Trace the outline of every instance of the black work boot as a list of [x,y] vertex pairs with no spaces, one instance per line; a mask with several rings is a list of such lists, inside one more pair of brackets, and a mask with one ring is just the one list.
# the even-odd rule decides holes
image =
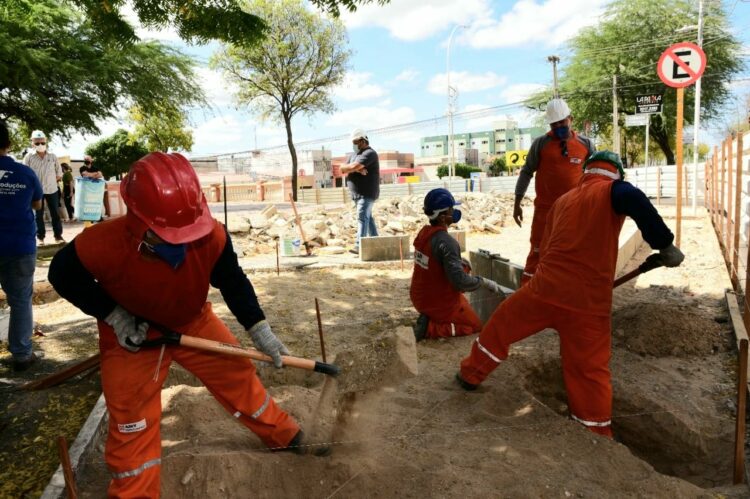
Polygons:
[[318,457],[324,457],[331,454],[331,447],[326,444],[313,444],[305,443],[304,440],[305,440],[303,431],[299,430],[298,432],[289,443],[286,448],[279,449],[279,451],[290,451],[300,455],[312,455]]
[[32,354],[26,358],[22,360],[13,360],[12,365],[13,371],[18,372],[26,371],[30,367],[39,360],[41,359],[42,355],[32,351]]
[[455,379],[461,388],[462,388],[466,391],[474,391],[480,386],[476,384],[472,384],[466,381],[461,377],[460,372],[456,372]]
[[417,343],[425,339],[429,323],[429,317],[423,314],[420,314],[413,328],[414,335]]

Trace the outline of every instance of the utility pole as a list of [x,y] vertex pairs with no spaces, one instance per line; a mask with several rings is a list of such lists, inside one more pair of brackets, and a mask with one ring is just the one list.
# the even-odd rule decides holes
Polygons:
[[[694,121],[693,146],[693,176],[692,205],[693,215],[697,215],[697,196],[698,174],[698,155],[699,137],[700,117],[701,95],[701,86],[702,78],[698,78],[695,84]],[[703,6],[704,0],[698,0],[699,8],[697,45],[702,48],[703,38]]]
[[451,32],[449,39],[447,48],[446,67],[448,106],[447,112],[448,118],[448,126],[449,130],[448,139],[449,171],[449,180],[454,176],[455,152],[453,133],[453,120],[455,96],[457,95],[456,89],[452,88],[450,82],[450,53],[451,47],[455,33],[459,28],[465,28],[465,25],[456,25]]
[[619,114],[618,113],[617,86],[617,76],[615,73],[613,76],[613,145],[613,150],[616,154],[620,155],[620,137],[618,119]]
[[554,98],[559,98],[558,80],[557,73],[557,64],[559,63],[560,59],[558,56],[552,55],[547,58],[548,62],[552,63],[553,69],[553,94]]

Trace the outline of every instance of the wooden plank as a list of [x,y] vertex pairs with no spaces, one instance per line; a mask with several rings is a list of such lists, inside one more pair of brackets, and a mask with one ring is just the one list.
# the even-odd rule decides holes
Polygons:
[[739,359],[737,399],[737,408],[735,430],[734,466],[733,483],[738,484],[744,483],[745,479],[744,469],[745,465],[744,442],[745,444],[746,425],[745,421],[746,415],[747,389],[748,343],[747,338],[740,341],[739,355]]
[[722,155],[720,167],[720,181],[719,186],[720,190],[719,203],[719,214],[717,227],[719,232],[719,240],[720,246],[724,246],[724,234],[725,212],[725,168],[726,158],[727,140],[722,141]]
[[[728,264],[732,261],[733,243],[733,235],[735,222],[732,208],[733,194],[733,168],[734,166],[733,161],[734,157],[732,152],[734,140],[730,137],[729,142],[729,150],[727,168],[727,191],[726,206],[727,228],[725,236],[725,249],[726,261]],[[732,275],[731,265],[727,265],[730,267],[730,280]]]
[[725,293],[726,302],[736,339],[737,346],[739,350],[740,339],[750,340],[747,335],[748,317],[746,313],[743,321],[743,316],[740,311],[740,307],[738,302],[737,295],[734,291],[727,290]]
[[741,223],[742,187],[742,164],[743,134],[739,132],[737,142],[737,153],[735,167],[736,172],[734,210],[733,247],[731,262],[732,262],[732,274],[731,278],[735,290],[739,292],[739,260]]

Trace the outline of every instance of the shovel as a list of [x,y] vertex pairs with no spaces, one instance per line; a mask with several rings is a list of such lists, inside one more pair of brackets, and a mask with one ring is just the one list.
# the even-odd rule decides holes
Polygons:
[[[176,345],[194,348],[202,350],[231,355],[244,357],[273,364],[273,358],[254,349],[248,349],[241,346],[182,334],[151,324],[162,332],[162,336],[151,340],[146,340],[138,345],[132,344],[128,338],[127,343],[133,346],[144,347],[156,347],[164,345]],[[291,356],[281,355],[283,366],[292,367],[314,371],[334,377],[340,373],[340,369],[337,365]]]
[[663,266],[661,255],[655,253],[648,256],[644,262],[640,264],[638,268],[620,277],[613,282],[613,289],[625,283],[642,274],[650,271],[656,268]]

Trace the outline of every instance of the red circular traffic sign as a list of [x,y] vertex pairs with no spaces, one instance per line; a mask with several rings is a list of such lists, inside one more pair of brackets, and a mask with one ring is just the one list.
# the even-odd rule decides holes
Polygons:
[[698,45],[688,42],[682,42],[673,45],[666,49],[661,55],[657,64],[657,73],[661,80],[668,86],[677,88],[682,87],[686,87],[694,83],[700,78],[704,71],[706,66],[706,57],[704,52]]

